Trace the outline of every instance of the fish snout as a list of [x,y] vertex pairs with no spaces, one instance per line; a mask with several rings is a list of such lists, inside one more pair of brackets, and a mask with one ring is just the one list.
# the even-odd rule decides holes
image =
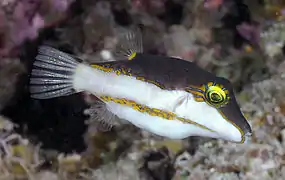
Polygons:
[[241,124],[235,124],[234,122],[228,121],[223,124],[225,125],[220,126],[219,131],[217,132],[222,139],[233,142],[242,144],[250,142],[252,135],[252,130],[250,125],[243,116],[242,118],[244,119],[241,121],[237,121],[240,122],[244,122]]
[[243,131],[243,141],[240,142],[242,143],[247,143],[251,141],[252,135],[252,130],[251,126],[245,118],[244,118],[247,123],[246,124],[241,130]]

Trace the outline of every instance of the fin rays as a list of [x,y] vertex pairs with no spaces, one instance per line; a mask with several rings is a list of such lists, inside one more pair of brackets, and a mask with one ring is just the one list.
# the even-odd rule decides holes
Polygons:
[[46,92],[54,90],[58,90],[62,89],[69,88],[69,85],[67,84],[63,84],[61,85],[50,85],[45,87],[45,89],[41,89],[35,86],[33,86],[30,88],[30,92],[33,93]]
[[51,47],[45,46],[40,46],[38,50],[38,54],[35,59],[36,59],[34,63],[30,79],[30,89],[31,97],[37,99],[48,99],[57,97],[70,95],[74,93],[73,84],[73,77],[78,64],[80,64],[74,58],[65,53]]
[[63,78],[65,79],[69,77],[69,76],[65,74],[55,73],[55,72],[53,73],[45,70],[33,69],[32,71],[32,75],[35,76],[43,76],[48,77],[59,78]]
[[69,67],[67,67],[55,65],[49,63],[37,61],[34,63],[34,66],[46,69],[54,70],[63,71],[74,72],[72,71],[74,70]]
[[142,38],[141,31],[138,29],[127,30],[125,29],[121,29],[119,30],[118,30],[116,35],[117,39],[117,45],[114,54],[115,59],[121,60],[126,58],[130,60],[137,54],[135,53],[142,53],[143,51]]
[[72,94],[75,92],[72,92],[72,88],[62,88],[64,89],[55,90],[53,89],[52,91],[46,92],[45,91],[37,94],[33,94],[32,97],[36,99],[51,99],[49,98],[54,97],[67,96]]
[[66,64],[69,62],[57,61],[55,58],[41,55],[37,55],[36,59],[39,61],[46,63],[48,63],[56,66],[67,67],[73,68],[77,66],[73,64]]
[[71,78],[70,80],[68,79],[64,81],[61,80],[63,79],[56,79],[52,78],[48,79],[49,78],[44,78],[38,77],[40,78],[31,78],[30,81],[31,84],[43,84],[47,85],[52,84],[67,84],[72,83],[72,82]]
[[117,118],[113,113],[108,110],[105,103],[103,102],[97,101],[96,104],[92,105],[91,108],[86,110],[84,114],[88,114],[90,116],[89,123],[95,123],[97,129],[101,131],[108,131],[112,129],[112,127],[113,127],[118,124],[117,120],[115,119]]
[[72,56],[68,54],[51,47],[47,46],[40,46],[38,50],[39,54],[45,55],[46,56],[53,57],[59,60],[60,61],[64,62],[68,64],[72,64],[76,66],[78,63]]

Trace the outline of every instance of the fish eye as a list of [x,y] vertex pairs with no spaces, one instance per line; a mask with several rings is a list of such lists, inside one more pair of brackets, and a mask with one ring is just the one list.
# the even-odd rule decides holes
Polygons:
[[205,99],[212,105],[218,107],[220,107],[228,103],[229,95],[228,96],[228,91],[221,85],[220,84],[208,83],[206,87],[205,86],[205,91],[204,96],[205,94]]
[[185,90],[193,94],[196,101],[202,102],[202,101],[206,102],[210,105],[215,107],[218,108],[222,107],[228,103],[230,98],[229,93],[229,92],[222,84],[218,84],[215,82],[207,82],[209,83],[205,84],[200,87],[189,87]]
[[219,103],[223,101],[224,97],[220,92],[218,92],[212,91],[208,93],[209,98],[212,103]]

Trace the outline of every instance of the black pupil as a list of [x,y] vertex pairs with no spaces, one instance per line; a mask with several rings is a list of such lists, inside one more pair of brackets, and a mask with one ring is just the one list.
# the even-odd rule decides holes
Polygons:
[[212,101],[217,102],[223,101],[222,100],[222,99],[219,94],[214,92],[215,93],[211,93],[211,97],[210,95]]

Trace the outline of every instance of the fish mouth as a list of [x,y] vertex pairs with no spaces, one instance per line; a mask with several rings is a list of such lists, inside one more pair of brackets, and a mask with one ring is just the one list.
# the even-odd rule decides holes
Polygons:
[[[241,114],[237,114],[231,113],[233,114],[227,114],[227,116],[225,116],[221,111],[221,113],[227,122],[231,124],[231,128],[226,131],[226,133],[228,133],[232,135],[231,138],[233,138],[232,141],[233,142],[240,144],[242,144],[250,142],[252,137],[252,129],[250,124],[245,117]],[[235,132],[236,133],[231,133],[231,132]],[[239,118],[236,118],[237,117]],[[233,140],[234,139],[236,140]]]
[[240,127],[234,124],[230,124],[232,125],[225,130],[216,132],[223,139],[230,142],[240,144],[246,144],[251,142],[252,136],[252,132],[251,128],[248,128]]
[[240,143],[244,144],[249,143],[251,142],[252,136],[252,128],[250,124],[251,123],[247,123],[249,122],[244,118],[244,120],[247,122],[246,126],[242,126],[244,127],[240,129],[243,131],[242,136],[242,141]]
[[250,143],[252,139],[252,132],[248,132],[244,134],[242,138],[242,141],[239,143],[245,144]]
[[[242,144],[246,144],[251,143],[252,135],[252,133],[251,132],[247,132],[249,133],[241,134],[241,136],[239,136],[239,141],[238,139],[226,138],[220,138],[226,141],[232,142],[233,143]],[[217,135],[220,135],[218,132]]]

